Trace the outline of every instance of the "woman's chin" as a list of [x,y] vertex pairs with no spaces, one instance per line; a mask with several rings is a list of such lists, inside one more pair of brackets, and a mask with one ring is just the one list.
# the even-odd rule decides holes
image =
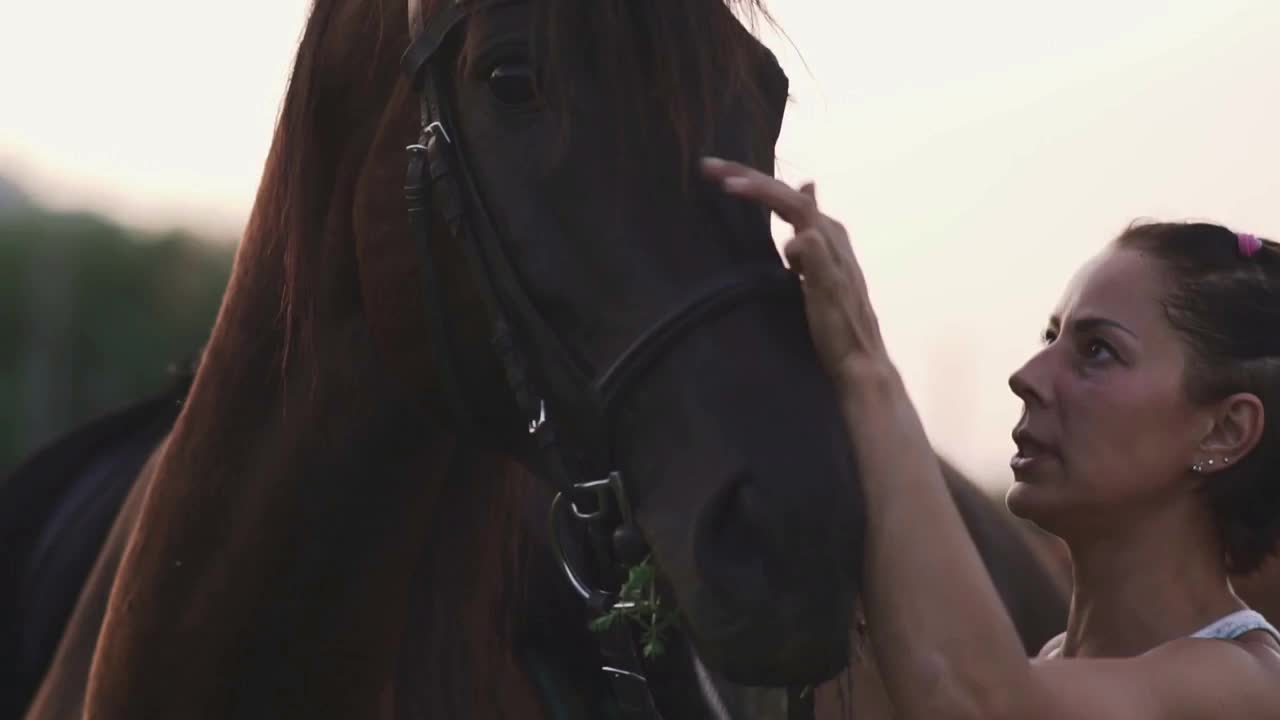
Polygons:
[[1021,481],[1016,480],[1006,494],[1005,502],[1007,509],[1017,517],[1043,526],[1042,520],[1050,513],[1050,499],[1044,487]]

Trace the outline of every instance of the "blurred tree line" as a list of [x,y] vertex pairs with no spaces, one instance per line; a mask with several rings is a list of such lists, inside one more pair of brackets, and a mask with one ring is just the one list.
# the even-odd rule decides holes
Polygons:
[[215,244],[181,232],[151,234],[136,232],[93,214],[52,212],[28,205],[11,192],[0,205],[0,475],[14,466],[22,457],[79,423],[165,388],[170,381],[170,368],[190,362],[207,339],[229,278],[234,246]]

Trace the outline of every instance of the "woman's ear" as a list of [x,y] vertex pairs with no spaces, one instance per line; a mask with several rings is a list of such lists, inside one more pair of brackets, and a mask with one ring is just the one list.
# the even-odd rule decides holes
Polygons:
[[1253,393],[1236,393],[1217,403],[1213,425],[1201,440],[1198,457],[1194,461],[1200,472],[1216,471],[1238,462],[1254,448],[1260,439],[1265,421],[1264,410],[1261,400]]

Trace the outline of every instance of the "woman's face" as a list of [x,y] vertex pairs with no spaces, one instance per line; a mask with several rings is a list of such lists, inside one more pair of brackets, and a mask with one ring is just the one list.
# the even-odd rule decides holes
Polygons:
[[1111,246],[1078,271],[1048,323],[1044,347],[1010,378],[1011,389],[1024,401],[1024,412],[1013,433],[1018,450],[1011,462],[1016,480],[1006,499],[1011,511],[1057,534],[1083,530],[1095,532],[1189,490],[1187,468],[1195,461],[1198,444],[1213,423],[1210,414],[1190,401],[1183,388],[1188,349],[1166,318],[1161,303],[1165,290],[1162,269],[1156,260],[1140,252]]

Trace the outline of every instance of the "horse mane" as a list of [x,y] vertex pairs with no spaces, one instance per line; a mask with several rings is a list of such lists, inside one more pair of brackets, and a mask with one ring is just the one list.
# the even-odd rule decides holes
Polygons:
[[540,699],[525,679],[521,658],[511,651],[522,630],[523,613],[528,606],[528,549],[530,545],[524,517],[534,479],[503,458],[456,449],[437,505],[438,511],[427,520],[431,530],[413,581],[409,619],[403,637],[396,677],[394,702],[397,718],[474,717],[539,717],[541,712],[529,706]]
[[[278,308],[273,320],[283,329],[284,342],[275,361],[282,379],[289,374],[296,350],[307,360],[314,352],[315,319],[320,303],[339,288],[326,287],[322,267],[344,262],[354,265],[350,201],[363,155],[368,152],[377,119],[399,80],[398,56],[408,38],[403,19],[397,24],[381,2],[366,3],[349,0],[316,0],[301,38],[249,223],[236,269],[273,266],[280,270],[281,285],[257,289]],[[304,361],[301,376],[314,384],[316,368]],[[231,288],[236,290],[240,272],[233,272]]]

